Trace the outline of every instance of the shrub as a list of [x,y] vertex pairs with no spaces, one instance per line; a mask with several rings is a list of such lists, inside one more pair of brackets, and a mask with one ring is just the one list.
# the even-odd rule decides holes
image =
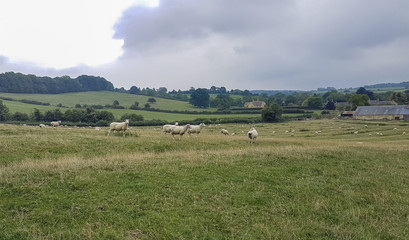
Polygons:
[[271,103],[262,109],[261,114],[262,116],[262,120],[266,122],[276,122],[281,120],[281,118],[283,110],[279,105],[275,103]]

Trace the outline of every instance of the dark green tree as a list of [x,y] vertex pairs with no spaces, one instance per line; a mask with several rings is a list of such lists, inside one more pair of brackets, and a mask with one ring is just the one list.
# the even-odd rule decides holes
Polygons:
[[321,97],[317,96],[313,96],[308,98],[303,102],[302,106],[312,109],[322,109],[323,104],[322,99]]
[[6,107],[0,99],[0,121],[5,121],[9,119],[9,108],[8,110],[7,105]]
[[29,119],[29,118],[28,114],[24,113],[16,112],[12,115],[12,120],[17,121],[28,121]]
[[137,101],[135,101],[133,105],[130,106],[130,110],[131,109],[137,110],[139,107],[139,102]]
[[262,120],[266,122],[276,122],[280,120],[281,120],[281,118],[283,111],[282,107],[281,107],[277,104],[273,102],[263,108],[261,112]]
[[336,108],[335,103],[332,101],[328,101],[325,106],[324,108],[327,110],[335,110]]
[[85,110],[79,109],[67,109],[69,110],[65,111],[63,120],[70,122],[83,122],[86,118],[87,113]]
[[32,119],[35,121],[44,121],[44,116],[40,111],[39,109],[35,108],[34,107],[34,112],[32,113],[31,118]]
[[63,119],[63,114],[60,109],[53,109],[55,110],[50,110],[45,113],[44,118],[45,121],[55,121]]
[[394,92],[393,94],[392,92],[391,100],[392,100],[399,104],[405,105],[409,103],[409,99],[406,93],[404,92]]
[[226,94],[218,94],[215,99],[210,100],[210,106],[214,108],[222,109],[223,110],[227,109],[231,107],[233,103],[233,100],[230,95]]
[[137,86],[132,86],[129,91],[131,94],[139,94],[141,92],[140,88],[136,87]]
[[354,110],[359,106],[368,106],[369,104],[369,98],[367,94],[356,94],[351,97],[350,96],[349,102]]
[[375,99],[374,94],[372,91],[367,90],[363,87],[360,87],[356,92],[356,94],[364,94],[368,95],[369,99],[373,100]]
[[205,108],[209,108],[210,96],[207,89],[201,88],[195,90],[191,93],[189,103],[196,107]]
[[113,121],[115,118],[113,114],[113,113],[106,111],[96,111],[93,113],[95,116],[96,122],[103,120],[106,121]]

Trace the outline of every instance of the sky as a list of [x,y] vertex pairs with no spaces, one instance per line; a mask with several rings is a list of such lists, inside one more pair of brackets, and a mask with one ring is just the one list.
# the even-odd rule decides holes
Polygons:
[[18,72],[53,77],[67,75],[74,78],[83,74],[104,77],[116,87],[128,89],[132,86],[154,88],[165,87],[169,90],[197,88],[224,87],[228,89],[269,90],[313,90],[324,87],[348,88],[380,83],[409,81],[409,1],[405,0],[232,0],[47,0],[1,0],[0,5],[0,72]]

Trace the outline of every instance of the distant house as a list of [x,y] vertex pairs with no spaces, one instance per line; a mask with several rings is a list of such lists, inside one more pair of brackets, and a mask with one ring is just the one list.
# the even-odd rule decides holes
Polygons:
[[355,119],[366,119],[364,120],[372,119],[376,119],[378,120],[382,119],[397,120],[409,120],[409,110],[408,106],[404,105],[390,105],[386,106],[358,106],[353,115]]
[[245,108],[264,108],[266,104],[264,101],[253,101],[251,102],[246,102],[244,105]]
[[394,101],[386,101],[374,100],[370,100],[369,103],[371,105],[378,105],[376,106],[383,105],[396,105],[398,104]]

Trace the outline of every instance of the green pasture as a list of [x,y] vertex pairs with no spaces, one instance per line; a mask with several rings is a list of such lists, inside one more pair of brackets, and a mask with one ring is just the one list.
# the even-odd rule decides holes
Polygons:
[[[20,100],[24,99],[37,101],[50,104],[50,106],[29,104],[13,101],[2,100],[4,105],[8,107],[11,113],[18,112],[30,114],[34,112],[34,108],[36,108],[43,112],[51,111],[57,108],[57,105],[61,103],[63,106],[73,108],[76,104],[99,105],[105,106],[106,104],[112,105],[113,101],[116,100],[127,109],[102,109],[113,113],[115,117],[119,119],[122,115],[132,113],[139,114],[143,116],[145,120],[151,120],[156,119],[160,120],[175,121],[192,120],[200,118],[208,119],[213,118],[217,119],[222,118],[233,118],[238,117],[242,118],[259,117],[261,114],[233,114],[229,115],[221,114],[187,114],[173,113],[157,112],[141,110],[132,110],[128,108],[136,101],[140,102],[138,106],[143,107],[150,97],[146,96],[127,94],[112,92],[82,92],[80,93],[54,94],[22,94],[0,93],[0,97],[7,97],[16,100]],[[216,109],[207,109],[195,108],[190,104],[186,102],[155,97],[156,103],[150,103],[151,107],[164,110],[191,111],[216,111]],[[68,108],[59,108],[63,113]]]
[[[260,114],[191,114],[171,113],[148,111],[143,110],[121,109],[102,109],[102,110],[111,112],[114,114],[115,118],[119,119],[122,115],[135,113],[143,116],[145,120],[153,120],[155,119],[160,120],[173,121],[194,120],[199,118],[208,119],[233,118],[249,118],[260,117]],[[11,113],[18,112],[30,114],[34,112],[34,108],[38,109],[42,112],[51,111],[57,108],[64,112],[70,108],[61,108],[54,106],[49,106],[28,104],[19,102],[13,101],[2,100],[3,104],[8,107]]]
[[[106,105],[112,105],[116,99],[122,107],[128,108],[135,103],[135,101],[139,102],[139,107],[143,107],[148,102],[149,96],[136,95],[105,91],[100,91],[98,92],[82,92],[76,93],[54,94],[22,94],[4,93],[0,93],[0,96],[12,98],[16,100],[23,100],[21,99],[33,100],[51,104],[54,107],[61,103],[63,106],[70,107],[75,107],[76,104],[99,105],[105,106]],[[155,97],[156,103],[150,103],[151,107],[165,110],[192,111],[202,111],[202,109],[195,108],[190,104],[186,102]]]
[[[399,121],[314,120],[281,123],[237,124],[207,125],[199,136],[184,136],[180,138],[163,134],[160,127],[131,127],[124,138],[120,132],[106,137],[108,128],[58,128],[0,124],[0,239],[409,239],[409,233],[409,134],[409,122]],[[255,144],[249,143],[245,133],[253,126],[260,132]],[[227,136],[219,134],[222,127],[235,135]]]

